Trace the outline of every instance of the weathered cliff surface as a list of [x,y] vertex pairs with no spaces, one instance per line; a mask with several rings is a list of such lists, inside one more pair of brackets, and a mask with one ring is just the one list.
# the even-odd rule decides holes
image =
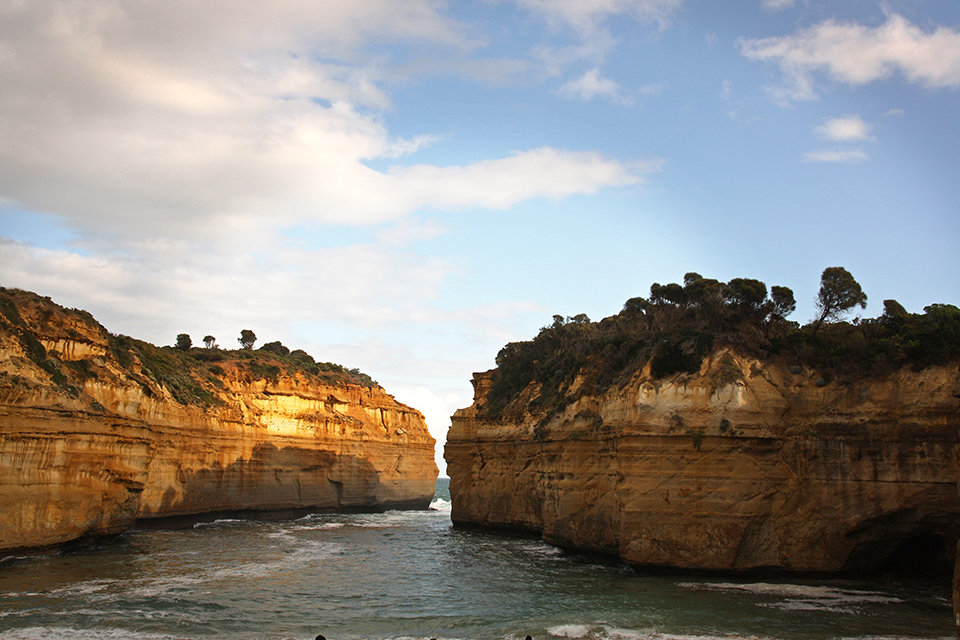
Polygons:
[[200,363],[188,354],[110,335],[87,313],[64,309],[26,291],[4,290],[0,292],[0,550],[51,546],[84,537],[122,532],[140,519],[229,511],[266,511],[312,508],[326,510],[353,509],[428,508],[438,472],[433,457],[434,443],[419,412],[396,401],[377,385],[349,384],[350,376],[338,376],[313,367],[293,368],[267,354],[241,353]]
[[455,524],[518,529],[540,533],[546,541],[568,548],[612,554],[633,565],[715,570],[868,571],[898,559],[924,567],[950,569],[960,530],[960,499],[958,495],[958,435],[960,428],[960,367],[955,364],[916,371],[909,367],[855,383],[826,382],[817,372],[744,357],[722,348],[703,360],[699,373],[653,378],[648,365],[623,386],[597,394],[576,394],[579,377],[568,394],[578,399],[552,415],[532,410],[540,387],[532,383],[518,400],[523,414],[493,419],[483,417],[493,372],[474,374],[475,404],[455,412],[445,448]]

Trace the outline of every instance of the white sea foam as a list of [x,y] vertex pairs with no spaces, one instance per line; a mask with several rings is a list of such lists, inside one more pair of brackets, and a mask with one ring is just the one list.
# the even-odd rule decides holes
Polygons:
[[681,587],[704,590],[736,591],[784,597],[820,600],[825,599],[837,601],[888,603],[903,602],[899,598],[878,592],[853,589],[841,589],[836,587],[826,586],[762,583],[705,583],[680,583]]
[[141,632],[124,629],[107,628],[85,629],[81,630],[68,627],[31,627],[0,632],[0,640],[126,640],[168,640],[182,637],[182,636]]
[[609,626],[602,623],[592,625],[570,624],[546,628],[551,637],[566,638],[573,640],[587,639],[592,640],[763,640],[757,636],[745,636],[734,634],[720,636],[704,635],[693,635],[662,633],[653,629],[627,629]]
[[651,637],[655,632],[648,630],[643,631],[604,626],[603,631],[605,637],[611,640],[640,640]]
[[547,631],[550,635],[555,637],[576,638],[582,638],[586,637],[590,634],[591,628],[585,625],[569,624],[547,628]]
[[290,531],[286,530],[278,530],[280,531],[273,532],[266,534],[267,538],[272,540],[287,541],[294,541],[297,539]]
[[375,528],[379,529],[406,526],[410,525],[418,512],[410,511],[388,511],[381,514],[361,514],[357,519],[355,526],[362,528]]
[[[35,597],[43,595],[42,593],[38,592],[9,592],[0,594],[0,597],[11,598],[22,598]],[[1,611],[0,615],[2,615]]]
[[[869,583],[829,581],[825,587],[757,582],[738,585],[733,579],[684,578],[686,589],[678,589],[676,581],[634,574],[628,567],[593,566],[539,540],[450,534],[441,511],[419,511],[382,514],[326,514],[297,520],[244,525],[228,522],[202,532],[134,532],[123,544],[95,547],[93,551],[31,561],[24,571],[0,572],[0,640],[38,639],[151,640],[209,637],[280,638],[283,633],[301,639],[354,624],[355,637],[388,640],[473,640],[483,638],[522,640],[528,632],[537,640],[758,640],[749,633],[765,633],[764,619],[797,623],[795,637],[820,636],[824,621],[835,622],[833,637],[896,633],[871,620],[875,608],[886,608],[883,619],[902,610],[908,621],[896,630],[916,630],[915,637],[929,640],[948,635],[951,616],[927,595]],[[580,589],[583,572],[609,583],[612,572],[622,571],[613,586],[599,585],[596,600],[587,595],[573,611],[570,602],[540,598],[539,584],[555,580],[560,591]],[[511,585],[534,584],[538,587],[487,595],[478,585],[497,583],[507,562],[519,576],[507,575]],[[424,586],[404,565],[407,559],[422,560],[436,578]],[[744,607],[751,610],[734,632],[725,633],[724,623]],[[488,615],[504,597],[514,598],[501,617]],[[923,603],[915,611],[892,596]],[[444,570],[457,561],[469,572]],[[432,625],[448,630],[444,638],[430,631]],[[821,613],[830,607],[847,609],[843,614]],[[893,638],[860,637],[843,640],[897,640]],[[939,617],[931,623],[924,617],[928,609]],[[722,608],[723,616],[710,617],[713,607]],[[575,565],[575,572],[557,571],[568,564]],[[423,610],[408,611],[406,601]],[[379,532],[358,526],[379,526]],[[796,614],[790,608],[815,612]]]
[[[592,625],[572,624],[563,625],[547,628],[547,631],[551,636],[575,640],[586,638],[594,640],[686,640],[684,636],[672,636],[668,634],[662,634],[652,629],[629,629],[610,626],[604,623],[597,623]],[[707,640],[691,636],[688,640]],[[727,637],[722,640],[737,640],[733,637]]]
[[[437,635],[431,635],[429,636],[393,636],[389,637],[389,640],[462,640],[466,640],[462,638],[448,637]],[[512,637],[512,640],[516,640],[516,637]]]
[[326,520],[330,518],[331,514],[310,514],[296,520],[296,525],[291,529],[300,531],[313,530],[337,529],[345,526],[343,522],[327,522]]
[[256,562],[243,562],[235,565],[223,566],[213,570],[196,572],[192,574],[186,572],[179,576],[136,581],[131,585],[130,594],[139,597],[155,597],[182,590],[192,590],[199,586],[220,582],[262,577],[288,570],[299,570],[313,562],[325,559],[343,552],[344,548],[341,544],[316,541],[305,541],[289,536],[280,536],[289,548],[288,552],[275,560]]
[[560,558],[566,556],[566,552],[562,549],[553,545],[537,541],[523,547],[523,549],[528,552],[537,555],[550,558]]
[[706,635],[690,635],[662,633],[655,632],[643,637],[652,640],[767,640],[766,637],[753,635],[747,636],[732,634],[720,636]]
[[680,583],[683,587],[701,590],[708,590],[752,593],[757,595],[783,598],[777,602],[759,602],[759,606],[785,611],[815,611],[835,613],[854,614],[859,613],[859,605],[903,603],[901,598],[879,592],[823,586],[761,583]]
[[437,511],[446,512],[450,512],[452,507],[452,502],[448,501],[441,498],[437,498],[430,504],[430,508]]
[[342,528],[345,524],[337,522],[319,523],[315,521],[299,521],[284,532],[286,534],[290,534],[294,532],[315,531],[330,530]]
[[215,527],[229,526],[246,523],[248,521],[240,519],[217,519],[211,522],[198,522],[193,525],[193,529],[201,529]]
[[22,609],[18,610],[14,610],[4,611],[0,610],[0,620],[9,617],[26,617],[34,614],[41,611],[41,609]]
[[90,595],[101,594],[109,590],[114,589],[121,584],[121,580],[111,579],[104,579],[79,582],[62,587],[50,590],[48,595],[59,596],[86,596]]

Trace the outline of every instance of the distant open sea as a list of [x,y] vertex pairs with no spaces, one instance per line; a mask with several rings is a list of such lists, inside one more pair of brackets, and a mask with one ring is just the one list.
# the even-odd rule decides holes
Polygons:
[[0,639],[311,639],[322,633],[328,640],[432,638],[443,639],[557,639],[640,640],[771,638],[804,640],[836,638],[953,638],[952,609],[943,588],[852,581],[791,579],[742,580],[712,577],[652,575],[570,554],[536,540],[507,538],[451,528],[448,481],[440,480],[432,511],[356,515],[318,514],[281,522],[222,520],[184,530],[139,531],[66,553],[0,559]]

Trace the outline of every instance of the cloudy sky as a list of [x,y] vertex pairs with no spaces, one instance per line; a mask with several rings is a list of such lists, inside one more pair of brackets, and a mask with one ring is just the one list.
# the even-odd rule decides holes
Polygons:
[[960,3],[929,0],[737,0],[725,3],[682,0],[314,0],[203,2],[170,0],[0,0],[0,286],[25,288],[94,314],[110,331],[170,345],[178,333],[213,334],[224,347],[235,347],[241,329],[370,374],[400,400],[423,411],[441,447],[452,411],[471,403],[470,374],[492,367],[497,351],[508,341],[530,338],[556,314],[605,318],[655,282],[679,282],[688,270],[723,280],[745,276],[793,288],[800,303],[793,319],[808,322],[823,267],[846,266],[870,296],[866,316],[878,316],[887,297],[915,312],[934,302],[960,304]]

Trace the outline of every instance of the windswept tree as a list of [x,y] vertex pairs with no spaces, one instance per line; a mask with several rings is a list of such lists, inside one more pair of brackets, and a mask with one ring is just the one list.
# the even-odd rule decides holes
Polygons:
[[203,338],[204,344],[207,349],[212,349],[217,348],[216,342],[216,338],[212,335],[208,335]]
[[880,319],[884,326],[891,329],[898,330],[902,328],[909,316],[907,310],[897,301],[893,299],[888,299],[883,301],[884,311]]
[[818,331],[823,323],[838,319],[856,306],[866,309],[867,297],[860,285],[844,267],[829,267],[824,270],[821,277],[821,286],[815,303],[817,314],[813,328],[814,332]]
[[185,351],[189,350],[192,346],[192,341],[189,335],[184,333],[182,333],[177,336],[175,347],[178,349]]
[[771,287],[770,294],[772,306],[770,313],[771,317],[783,320],[794,312],[796,308],[796,303],[793,291],[787,287],[775,285]]
[[650,289],[650,302],[659,305],[673,304],[674,305],[685,305],[688,301],[688,297],[686,292],[683,287],[675,283],[670,283],[666,285],[661,285],[658,283],[653,283]]
[[726,291],[727,299],[743,314],[759,311],[762,308],[767,298],[767,288],[765,284],[758,280],[746,278],[736,278],[728,281]]
[[644,297],[634,297],[626,301],[621,312],[628,314],[635,315],[644,314],[650,308],[650,304]]
[[253,346],[257,340],[257,336],[253,331],[248,329],[243,329],[238,340],[244,350],[252,350]]

